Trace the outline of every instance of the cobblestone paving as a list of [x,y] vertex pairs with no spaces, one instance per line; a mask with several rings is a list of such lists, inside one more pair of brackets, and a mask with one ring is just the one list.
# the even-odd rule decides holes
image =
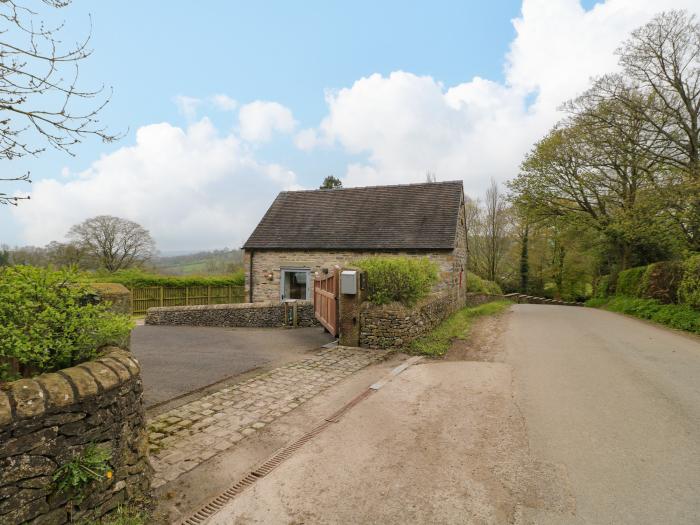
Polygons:
[[229,448],[344,378],[372,363],[383,359],[387,351],[342,347],[336,347],[323,350],[311,358],[289,364],[230,387],[222,389],[164,413],[149,422],[151,459],[155,472],[153,483],[154,488],[173,480],[218,453]]

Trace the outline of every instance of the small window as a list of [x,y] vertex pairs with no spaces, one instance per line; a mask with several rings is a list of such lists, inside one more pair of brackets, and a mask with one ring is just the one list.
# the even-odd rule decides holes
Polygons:
[[281,269],[280,292],[281,301],[290,300],[306,300],[310,299],[311,288],[310,287],[310,270],[305,268],[294,268],[290,269]]

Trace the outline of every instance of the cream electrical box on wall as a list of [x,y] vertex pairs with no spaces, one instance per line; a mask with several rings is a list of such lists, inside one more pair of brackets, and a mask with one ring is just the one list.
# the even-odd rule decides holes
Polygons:
[[353,295],[357,294],[358,284],[358,272],[354,270],[346,270],[341,272],[340,281],[340,293],[343,294]]

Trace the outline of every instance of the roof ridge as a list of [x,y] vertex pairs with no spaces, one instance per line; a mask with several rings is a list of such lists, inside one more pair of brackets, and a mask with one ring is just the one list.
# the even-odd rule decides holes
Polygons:
[[358,186],[334,188],[323,188],[295,190],[284,190],[279,193],[298,193],[324,191],[336,191],[353,190],[373,188],[389,188],[408,187],[426,185],[434,185],[455,184],[457,183],[463,186],[463,181],[459,179],[455,180],[428,182],[422,182],[398,184],[369,185],[365,186]]

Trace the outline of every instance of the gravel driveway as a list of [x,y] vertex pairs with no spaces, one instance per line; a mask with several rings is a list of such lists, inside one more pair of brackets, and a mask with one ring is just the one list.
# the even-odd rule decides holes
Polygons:
[[132,333],[131,349],[141,364],[146,406],[149,407],[206,387],[229,378],[260,368],[276,367],[307,356],[333,339],[320,327],[292,329],[188,327],[170,326],[136,326]]

